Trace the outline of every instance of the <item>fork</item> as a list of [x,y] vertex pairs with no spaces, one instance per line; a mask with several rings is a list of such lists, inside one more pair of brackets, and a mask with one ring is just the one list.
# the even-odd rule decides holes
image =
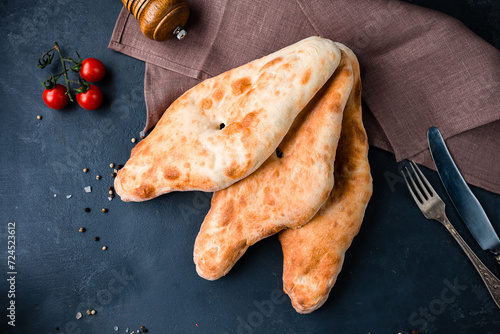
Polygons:
[[500,280],[484,265],[467,244],[453,226],[448,219],[445,212],[445,204],[423,174],[413,160],[409,164],[413,172],[414,178],[407,167],[405,165],[406,174],[402,169],[401,172],[412,196],[420,210],[427,219],[437,220],[446,227],[460,246],[472,263],[480,275],[496,305],[500,308]]

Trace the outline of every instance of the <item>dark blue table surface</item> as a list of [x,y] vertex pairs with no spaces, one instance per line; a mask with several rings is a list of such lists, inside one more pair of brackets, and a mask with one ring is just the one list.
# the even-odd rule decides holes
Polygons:
[[[413,329],[434,333],[500,333],[500,311],[491,300],[482,282],[463,252],[441,225],[424,218],[412,201],[398,173],[399,165],[391,154],[372,147],[369,155],[374,181],[374,193],[361,230],[347,253],[344,267],[327,303],[311,315],[298,315],[282,292],[282,252],[276,236],[264,240],[251,248],[226,277],[214,282],[206,281],[197,276],[192,258],[193,244],[200,225],[209,208],[211,195],[197,192],[174,193],[143,203],[125,203],[116,198],[110,202],[107,197],[108,187],[112,185],[110,163],[125,163],[145,120],[145,106],[143,92],[144,63],[108,49],[107,44],[122,4],[119,0],[87,1],[53,0],[5,0],[0,3],[1,52],[0,113],[0,244],[2,257],[0,267],[0,332],[27,333],[127,333],[144,326],[152,333],[300,333],[409,333]],[[85,57],[98,57],[106,66],[109,74],[99,84],[105,95],[104,107],[94,112],[84,111],[75,104],[61,111],[50,110],[42,102],[40,80],[49,72],[36,69],[37,58],[51,46],[56,39],[68,56],[76,49]],[[500,48],[500,7],[498,1],[446,0],[415,0],[410,2],[445,12],[461,20],[480,36]],[[7,245],[8,222],[16,222],[15,328],[7,325],[8,290]],[[493,272],[500,277],[500,269],[491,255],[480,249],[449,204],[448,216],[472,248]],[[473,187],[496,229],[500,230],[500,196]],[[435,172],[423,169],[443,198],[445,193]],[[98,310],[95,316],[85,315],[87,309]],[[75,317],[77,311],[85,314],[79,321]],[[83,188],[92,185],[92,192],[87,194]],[[86,233],[77,232],[80,227],[86,227]]]

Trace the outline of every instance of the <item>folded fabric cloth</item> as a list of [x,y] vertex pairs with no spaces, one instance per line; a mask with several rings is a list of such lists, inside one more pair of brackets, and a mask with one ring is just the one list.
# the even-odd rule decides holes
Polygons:
[[145,132],[152,129],[168,105],[186,90],[203,80],[267,54],[312,35],[318,35],[347,45],[358,55],[362,70],[364,109],[364,120],[370,144],[394,153],[398,161],[410,158],[430,168],[434,168],[427,146],[426,134],[429,127],[436,126],[440,129],[457,164],[467,182],[493,192],[500,193],[500,51],[479,38],[460,22],[441,13],[398,1],[376,0],[276,0],[241,2],[222,0],[189,0],[191,16],[186,27],[189,35],[181,41],[173,39],[163,42],[155,42],[142,35],[137,21],[124,8],[120,14],[108,47],[146,62],[145,93],[148,115]]

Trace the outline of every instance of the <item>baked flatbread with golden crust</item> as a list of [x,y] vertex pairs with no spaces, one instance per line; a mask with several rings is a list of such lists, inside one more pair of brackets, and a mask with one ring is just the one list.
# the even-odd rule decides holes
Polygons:
[[300,313],[309,313],[320,307],[327,299],[341,269],[344,259],[344,255],[360,228],[366,207],[372,193],[372,180],[367,156],[368,150],[367,136],[362,122],[361,105],[361,83],[359,73],[359,66],[355,55],[344,46],[338,45],[342,50],[349,55],[349,60],[352,64],[355,81],[353,89],[344,111],[341,136],[336,156],[334,172],[335,185],[327,201],[312,220],[301,228],[285,230],[280,235],[284,259],[283,278],[284,290],[289,296],[296,311]]
[[205,219],[196,240],[194,250],[194,260],[198,274],[202,277],[211,280],[218,279],[227,273],[250,246],[262,239],[276,233],[285,228],[295,228],[307,223],[315,214],[327,199],[334,182],[333,170],[338,141],[340,136],[343,111],[353,84],[351,64],[344,55],[336,71],[325,85],[298,116],[275,154],[271,155],[261,167],[251,175],[227,188],[216,192],[213,196],[210,210]]
[[191,190],[214,191],[225,188],[254,172],[275,150],[286,134],[296,117],[331,76],[340,62],[340,50],[332,41],[318,37],[310,37],[267,56],[204,81],[186,92],[167,109],[153,131],[132,150],[130,158],[124,168],[120,170],[115,180],[115,189],[123,201],[144,201],[172,191],[187,191]]

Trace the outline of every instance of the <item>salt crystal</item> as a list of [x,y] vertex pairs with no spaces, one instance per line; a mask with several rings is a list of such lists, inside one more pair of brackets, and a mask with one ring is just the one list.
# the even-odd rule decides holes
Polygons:
[[108,197],[108,200],[111,201],[112,201],[113,198],[112,197]]
[[79,311],[76,315],[76,319],[81,319],[82,317],[82,313],[80,312]]
[[57,194],[54,194],[54,197],[57,197]]
[[86,193],[90,193],[92,191],[91,186],[87,186],[85,187],[84,188],[84,189]]
[[118,326],[114,326],[114,330],[117,331],[119,330],[119,327]]
[[67,200],[68,199],[72,197],[72,195],[66,195]]

